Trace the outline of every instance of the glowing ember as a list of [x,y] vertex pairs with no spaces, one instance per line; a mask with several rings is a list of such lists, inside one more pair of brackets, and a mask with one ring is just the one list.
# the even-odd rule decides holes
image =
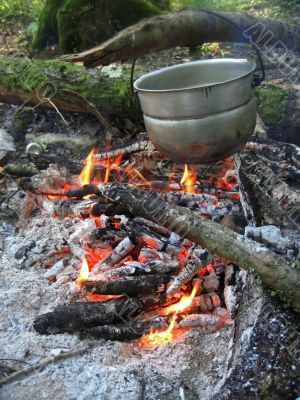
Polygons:
[[52,195],[48,194],[47,197],[49,200],[53,200],[64,199],[67,197],[64,195]]
[[85,185],[91,183],[93,170],[93,162],[95,150],[94,147],[90,152],[85,161],[85,165],[81,172],[79,176],[79,181],[80,185]]
[[123,297],[123,295],[104,295],[91,293],[87,292],[89,293],[86,293],[85,298],[90,301],[107,301],[109,300]]
[[77,277],[77,282],[78,286],[82,286],[82,285],[86,279],[87,281],[89,274],[89,267],[87,261],[85,257],[83,257],[82,262],[81,268],[80,271],[78,279]]
[[172,332],[176,321],[177,316],[173,314],[173,316],[170,323],[166,329],[161,331],[159,331],[155,330],[151,332],[143,338],[143,342],[148,343],[152,345],[156,345],[168,342],[172,340],[173,336]]
[[108,159],[106,167],[106,169],[104,181],[106,184],[109,180],[110,172],[110,166],[111,164],[110,159]]
[[178,303],[173,304],[165,308],[165,313],[167,314],[183,312],[185,310],[191,305],[192,301],[196,295],[198,290],[199,285],[197,282],[195,285],[194,283],[193,289],[190,295],[183,295]]
[[184,187],[184,191],[187,192],[191,193],[195,193],[195,189],[194,187],[197,179],[197,175],[195,170],[193,167],[191,170],[189,169],[187,164],[185,164],[184,168],[184,172],[182,178],[180,182]]

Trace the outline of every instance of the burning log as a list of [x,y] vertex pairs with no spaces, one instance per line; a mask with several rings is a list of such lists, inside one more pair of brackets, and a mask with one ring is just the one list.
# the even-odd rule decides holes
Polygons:
[[158,196],[160,196],[162,200],[164,200],[172,204],[177,205],[185,206],[186,205],[192,206],[207,201],[215,202],[216,201],[216,197],[208,194],[203,193],[201,194],[196,194],[185,192],[167,192],[163,193],[159,193]]
[[81,199],[86,196],[89,195],[94,194],[98,196],[100,194],[99,191],[99,190],[96,185],[90,184],[89,184],[82,186],[83,187],[69,189],[65,194],[68,197],[74,197],[77,199]]
[[244,235],[252,239],[254,238],[263,243],[266,243],[273,249],[278,253],[292,259],[296,257],[298,253],[299,249],[300,239],[300,233],[297,231],[291,231],[295,233],[295,236],[291,235],[288,233],[284,235],[282,231],[277,227],[273,225],[266,225],[268,226],[254,227],[246,227]]
[[151,152],[155,150],[155,148],[153,144],[148,140],[144,140],[144,139],[130,145],[120,148],[106,152],[96,154],[95,156],[95,160],[99,161],[111,159],[121,156],[123,156],[131,154],[142,151],[146,151],[150,153]]
[[160,260],[155,260],[147,263],[142,263],[135,261],[126,263],[126,265],[106,271],[106,272],[97,275],[97,280],[102,280],[104,281],[112,279],[121,277],[134,275],[153,274],[166,274],[172,272],[178,268],[178,263],[175,261],[168,263],[163,262]]
[[121,204],[115,203],[105,203],[99,202],[92,207],[91,211],[91,215],[97,217],[103,214],[106,214],[107,216],[120,215],[124,215],[131,216],[131,213],[128,212],[128,208],[125,206]]
[[212,221],[208,220],[185,208],[169,204],[156,194],[152,192],[143,191],[131,185],[111,184],[106,184],[99,187],[101,194],[113,201],[117,201],[127,206],[131,213],[137,216],[149,219],[164,226],[198,244],[228,259],[238,266],[249,271],[253,271],[257,273],[265,285],[278,292],[288,300],[295,310],[300,311],[300,272],[287,263],[285,259],[256,242],[236,233],[225,227]]
[[57,200],[54,202],[52,202],[53,207],[52,211],[52,215],[57,217],[64,218],[70,216],[70,215],[79,217],[84,218],[88,218],[90,215],[91,210],[93,203],[93,201],[89,200]]
[[88,279],[84,281],[82,289],[86,292],[95,294],[112,295],[119,295],[123,294],[130,295],[135,295],[142,294],[146,295],[160,291],[164,288],[166,284],[170,282],[171,278],[169,275],[161,274],[156,275],[152,275],[130,276],[115,280],[107,281]]
[[135,246],[135,245],[129,237],[125,237],[114,249],[106,258],[99,263],[95,265],[92,271],[92,275],[95,275],[101,271],[104,271],[112,267],[119,262],[132,251]]
[[71,304],[57,306],[52,312],[36,316],[33,326],[36,331],[41,334],[53,334],[65,332],[74,332],[95,326],[111,324],[121,322],[125,323],[136,315],[141,311],[151,310],[161,306],[167,304],[165,296],[156,294],[154,297],[148,296],[142,296],[135,298],[124,297],[106,301],[88,302],[79,302]]
[[101,338],[111,340],[120,340],[120,341],[137,339],[148,333],[153,329],[157,330],[161,330],[166,329],[170,322],[171,317],[160,317],[156,316],[156,317],[152,319],[142,320],[134,320],[127,324],[107,325],[100,326],[87,329],[83,331],[83,334],[87,334],[92,336],[97,339]]
[[153,231],[165,236],[169,237],[170,235],[170,231],[166,228],[153,222],[148,220],[144,218],[137,217],[133,219],[133,222],[138,224],[142,226],[145,226],[149,228]]
[[211,326],[215,327],[219,327],[228,325],[232,325],[233,321],[228,319],[226,319],[216,315],[206,314],[193,314],[182,317],[182,320],[178,322],[180,328],[187,329],[189,329],[195,327],[199,327],[203,328]]
[[201,261],[196,255],[193,249],[192,248],[186,264],[180,272],[175,278],[169,287],[166,293],[170,296],[175,295],[176,291],[180,289],[180,287],[190,280],[197,272],[202,266],[202,262]]

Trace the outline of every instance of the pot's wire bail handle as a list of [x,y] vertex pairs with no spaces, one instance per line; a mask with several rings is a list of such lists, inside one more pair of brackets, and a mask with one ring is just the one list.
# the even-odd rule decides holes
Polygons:
[[202,11],[217,17],[227,22],[236,28],[247,42],[252,45],[256,53],[257,58],[259,62],[261,71],[261,74],[257,73],[253,73],[253,78],[251,84],[252,87],[256,87],[260,85],[265,79],[265,70],[263,62],[262,57],[258,48],[248,36],[246,36],[244,32],[240,26],[233,21],[226,17],[220,14],[213,11],[198,8],[198,10]]
[[[220,14],[213,11],[197,8],[200,11],[205,12],[212,15],[217,17],[227,22],[236,28],[242,35],[245,40],[250,44],[251,44],[254,49],[256,53],[256,55],[260,65],[261,73],[254,73],[251,85],[252,88],[259,86],[265,79],[265,70],[263,62],[262,57],[258,48],[250,39],[249,37],[244,34],[244,32],[240,26],[233,21],[226,17]],[[130,79],[131,89],[134,94],[135,92],[134,87],[133,82],[134,84],[134,71],[136,62],[135,58],[132,63],[131,74]]]

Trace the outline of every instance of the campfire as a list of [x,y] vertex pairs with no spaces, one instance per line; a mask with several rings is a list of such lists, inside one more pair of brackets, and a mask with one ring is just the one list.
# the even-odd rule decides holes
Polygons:
[[[31,329],[28,339],[20,339],[19,347],[54,347],[68,345],[67,357],[89,351],[89,344],[97,345],[101,351],[95,348],[89,357],[111,358],[116,353],[127,371],[130,362],[141,357],[140,367],[146,366],[149,377],[153,368],[148,358],[154,355],[163,362],[167,371],[179,361],[175,379],[181,376],[181,365],[187,356],[189,368],[197,365],[196,374],[203,369],[201,393],[205,391],[208,376],[210,390],[220,390],[222,381],[213,371],[215,360],[219,360],[228,386],[232,387],[228,372],[232,365],[237,375],[247,367],[256,347],[255,356],[263,362],[267,351],[273,344],[281,355],[280,344],[272,334],[271,322],[286,318],[276,299],[244,269],[254,268],[271,288],[273,280],[283,288],[287,278],[296,284],[288,285],[290,302],[296,307],[299,301],[298,282],[292,276],[298,271],[286,266],[297,259],[299,240],[294,226],[298,193],[289,182],[271,177],[274,171],[294,176],[297,148],[287,143],[283,146],[266,138],[249,143],[241,154],[210,165],[176,165],[163,157],[148,140],[143,137],[129,145],[102,152],[94,147],[75,170],[65,168],[62,163],[51,164],[30,177],[15,178],[3,171],[1,175],[0,212],[8,219],[17,215],[18,233],[12,236],[8,228],[9,244],[6,248],[5,284],[22,289],[20,296],[15,290],[8,292],[9,304],[16,308],[19,321],[25,320],[23,330]],[[286,328],[281,337],[293,338],[290,354],[295,355],[298,334]],[[6,383],[13,379],[13,374],[2,380]],[[249,331],[252,342],[244,340]],[[271,268],[272,276],[262,274]]]
[[77,227],[70,237],[69,246],[57,249],[44,261],[45,275],[51,284],[56,285],[68,281],[64,273],[66,257],[76,272],[71,275],[74,283],[73,298],[77,301],[58,308],[47,314],[38,315],[33,326],[40,334],[67,332],[80,333],[81,337],[90,336],[101,338],[123,340],[139,339],[146,344],[156,344],[170,340],[192,328],[218,330],[232,324],[235,305],[228,276],[231,267],[226,260],[155,222],[133,215],[122,204],[101,196],[101,185],[110,184],[115,185],[129,184],[141,189],[147,194],[154,193],[170,203],[186,207],[212,221],[220,221],[226,215],[241,215],[238,186],[233,157],[224,161],[217,168],[219,176],[210,176],[207,171],[201,171],[202,178],[192,165],[177,166],[166,161],[165,173],[160,175],[148,171],[140,160],[144,151],[152,146],[147,140],[135,145],[134,152],[126,155],[126,149],[102,153],[93,148],[85,160],[81,173],[77,176],[63,173],[53,166],[32,182],[44,213],[50,214],[50,218],[77,220]]

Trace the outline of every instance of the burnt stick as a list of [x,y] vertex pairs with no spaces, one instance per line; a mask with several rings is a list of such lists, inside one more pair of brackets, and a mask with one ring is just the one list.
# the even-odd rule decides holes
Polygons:
[[169,275],[161,274],[156,275],[145,275],[124,277],[119,279],[107,281],[97,280],[88,280],[83,283],[82,289],[83,291],[95,294],[112,295],[119,295],[123,294],[130,295],[135,295],[142,294],[146,295],[152,293],[158,292],[161,285],[165,285],[170,282],[171,278]]
[[170,301],[167,301],[164,294],[154,295],[156,296],[141,296],[134,298],[130,298],[126,296],[119,298],[106,301],[84,302],[79,302],[58,306],[51,312],[37,316],[34,321],[33,326],[36,331],[41,334],[53,334],[67,332],[73,332],[80,331],[85,328],[89,328],[94,326],[111,324],[116,323],[126,323],[142,311],[147,311],[170,304]]

